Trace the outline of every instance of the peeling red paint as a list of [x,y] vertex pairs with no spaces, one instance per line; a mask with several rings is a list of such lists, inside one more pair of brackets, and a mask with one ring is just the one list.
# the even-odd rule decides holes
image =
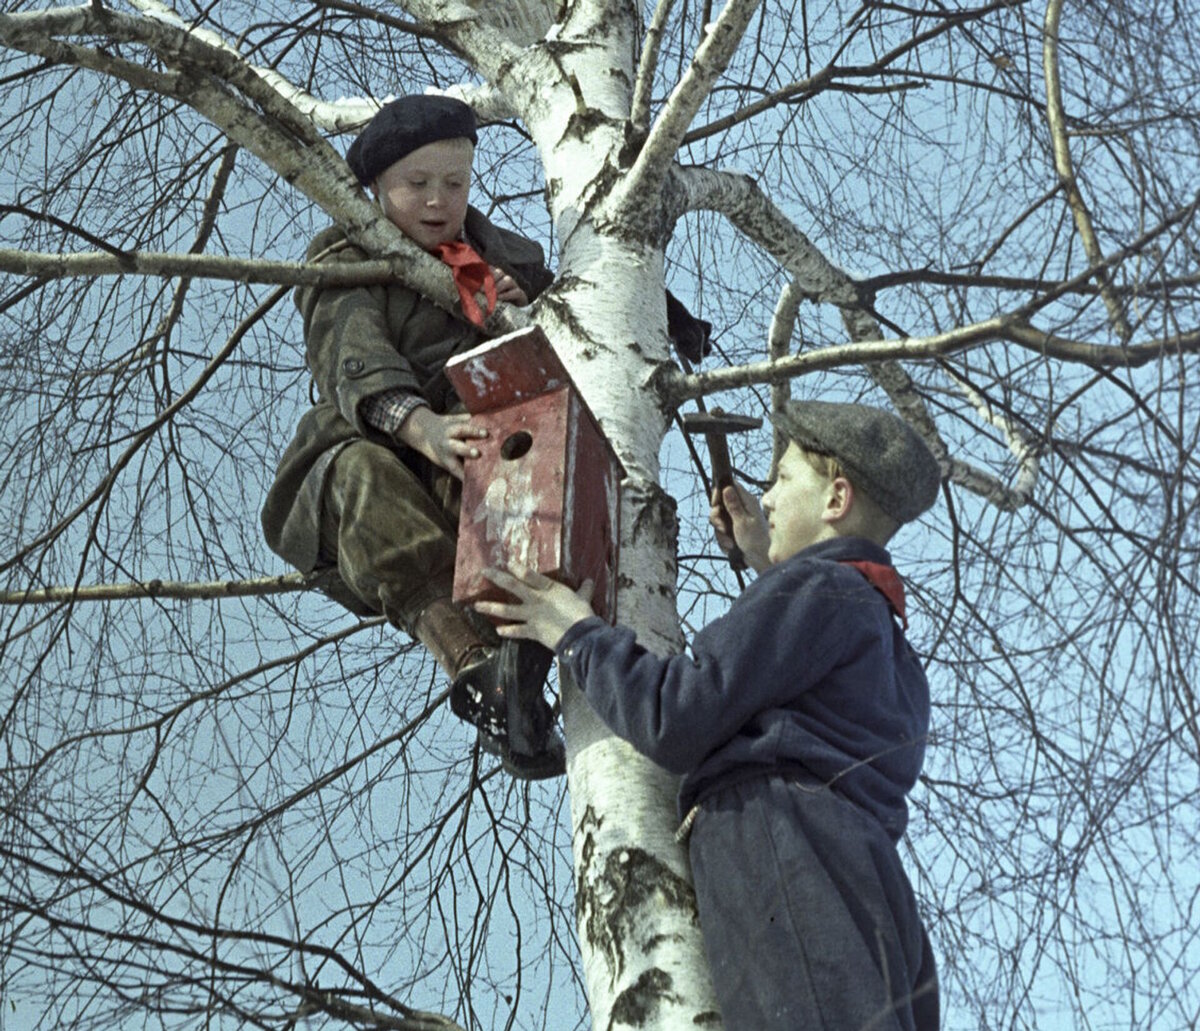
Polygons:
[[518,573],[534,570],[576,587],[586,579],[595,581],[594,607],[600,616],[615,622],[619,528],[620,463],[542,331],[535,326],[485,344],[447,363],[446,373],[474,420],[488,430],[488,438],[477,443],[482,456],[467,463],[464,478],[453,597],[461,603],[502,596],[481,575],[491,565]]

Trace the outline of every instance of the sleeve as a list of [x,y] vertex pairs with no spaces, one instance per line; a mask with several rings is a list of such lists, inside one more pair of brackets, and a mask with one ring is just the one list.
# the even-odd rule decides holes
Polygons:
[[[334,404],[342,416],[361,433],[368,436],[368,425],[359,407],[363,398],[396,388],[416,395],[421,385],[411,363],[400,353],[388,330],[387,304],[408,301],[415,309],[418,299],[416,292],[380,286],[345,288],[298,287],[295,301],[303,316],[307,362],[321,398]],[[320,261],[348,262],[363,260],[363,252],[348,245],[329,251],[329,231],[318,236],[309,250],[310,257]]]
[[705,628],[695,639],[692,655],[657,656],[636,642],[633,632],[623,626],[611,627],[597,617],[580,622],[563,637],[557,648],[559,658],[601,719],[617,734],[665,769],[680,774],[690,771],[760,711],[786,706],[823,679],[839,660],[843,643],[833,624],[836,607],[821,583],[778,568],[760,578],[736,601],[727,614]]
[[554,281],[554,276],[545,266],[539,263],[524,265],[514,267],[513,274],[531,302],[547,288]]
[[466,219],[465,230],[469,240],[474,241],[490,262],[498,265],[510,273],[531,302],[554,281],[554,276],[545,266],[545,254],[541,245],[513,231],[494,225],[476,209],[470,208]]
[[367,397],[360,404],[360,411],[365,422],[394,439],[410,414],[420,407],[428,407],[428,402],[422,397],[398,388],[393,388]]

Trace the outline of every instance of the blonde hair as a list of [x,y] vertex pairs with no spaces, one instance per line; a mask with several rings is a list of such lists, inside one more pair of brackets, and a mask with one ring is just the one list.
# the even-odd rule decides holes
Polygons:
[[863,536],[882,546],[886,544],[899,528],[899,522],[884,513],[878,504],[854,482],[834,455],[797,445],[798,449],[807,463],[819,474],[831,482],[838,478],[846,479],[854,488],[854,502],[847,516],[844,531],[847,535]]

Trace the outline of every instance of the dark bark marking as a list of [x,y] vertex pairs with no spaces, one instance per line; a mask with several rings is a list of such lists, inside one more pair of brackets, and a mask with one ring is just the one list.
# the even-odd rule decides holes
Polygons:
[[580,829],[585,835],[577,881],[576,916],[580,931],[593,946],[606,954],[614,983],[620,978],[625,966],[624,942],[632,939],[643,910],[650,906],[659,909],[665,906],[681,911],[690,922],[696,920],[695,895],[691,886],[655,857],[644,851],[633,847],[616,850],[605,857],[603,871],[593,874],[595,849],[589,825],[596,825],[595,814],[589,809],[581,820]]
[[615,1001],[610,1015],[609,1029],[621,1024],[638,1027],[654,1015],[661,1001],[680,1002],[679,997],[672,993],[673,981],[668,973],[657,967],[644,972],[633,985],[624,990]]
[[623,487],[637,512],[631,532],[631,540],[635,541],[644,533],[650,532],[654,541],[670,546],[677,539],[678,529],[677,504],[672,496],[656,484],[628,481]]

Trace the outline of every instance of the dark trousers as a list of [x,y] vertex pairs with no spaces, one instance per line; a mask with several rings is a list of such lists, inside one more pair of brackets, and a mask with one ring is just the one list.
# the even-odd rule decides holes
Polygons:
[[702,933],[727,1031],[936,1031],[940,1018],[935,963],[911,887],[894,846],[878,822],[830,789],[769,776],[726,787],[702,803],[690,836],[690,852]]
[[[408,465],[392,449],[361,439],[343,448],[335,458],[326,480],[321,502],[320,543],[322,562],[335,563],[342,582],[353,596],[348,602],[360,601],[370,610],[383,613],[393,623],[411,632],[417,617],[430,602],[451,596],[456,552],[458,509],[461,493],[457,479],[414,454]],[[337,588],[328,592],[339,598]]]

